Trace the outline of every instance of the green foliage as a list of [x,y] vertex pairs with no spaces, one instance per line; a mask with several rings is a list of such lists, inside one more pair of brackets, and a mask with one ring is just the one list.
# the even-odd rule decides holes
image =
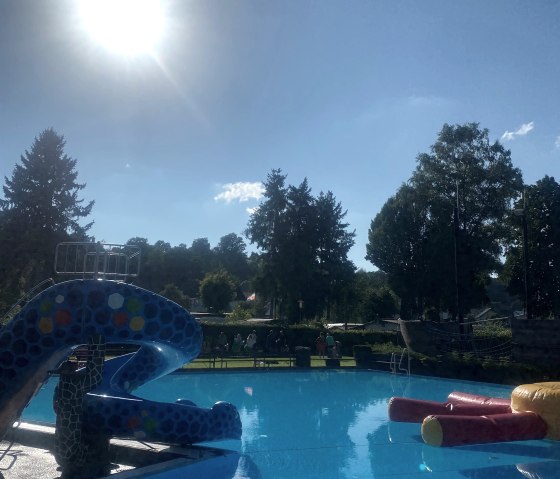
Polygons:
[[393,293],[389,288],[387,282],[387,275],[381,271],[371,272],[367,272],[360,270],[353,275],[352,282],[347,290],[347,294],[345,303],[341,309],[339,316],[344,318],[348,318],[348,322],[361,322],[365,323],[391,317],[397,312],[397,299]]
[[168,243],[160,240],[151,246],[146,238],[135,237],[130,239],[127,244],[136,245],[140,247],[142,259],[142,265],[140,275],[137,281],[138,285],[151,290],[160,291],[169,283],[174,284],[188,297],[198,297],[200,283],[207,274],[223,269],[240,281],[249,279],[249,275],[252,268],[244,252],[245,247],[240,237],[232,233],[221,238],[217,247],[212,249],[206,237],[195,239],[190,248],[183,244],[173,247]]
[[[506,221],[513,199],[517,197],[522,187],[521,172],[512,166],[510,152],[497,142],[489,143],[488,130],[479,128],[478,124],[444,125],[429,153],[420,154],[417,159],[417,167],[410,180],[401,186],[395,195],[388,200],[370,226],[367,259],[388,275],[389,286],[401,298],[400,313],[402,319],[411,319],[421,316],[426,308],[448,311],[461,316],[471,308],[486,302],[485,287],[492,273],[500,269],[500,258],[511,234]],[[455,281],[455,246],[457,250],[458,286]],[[457,310],[457,287],[461,294]]]
[[222,270],[214,273],[210,273],[205,276],[200,285],[200,296],[204,304],[207,308],[209,312],[219,314],[228,309],[230,302],[234,299],[236,290],[235,283],[230,274]]
[[387,342],[383,343],[377,343],[371,346],[372,352],[380,354],[398,354],[402,353],[403,347],[396,344],[392,342]]
[[251,275],[251,268],[245,252],[246,246],[242,238],[234,233],[231,233],[222,237],[213,251],[219,268],[227,271],[238,280],[243,281],[249,279]]
[[512,334],[511,327],[507,324],[502,323],[497,321],[489,321],[484,323],[478,324],[476,326],[473,330],[475,337],[480,338],[496,338],[502,340],[512,339]]
[[164,288],[159,294],[173,301],[186,309],[190,308],[190,301],[188,297],[174,284],[171,283],[164,286]]
[[560,318],[560,184],[555,181],[553,177],[546,176],[535,184],[527,187],[524,199],[520,199],[516,205],[516,210],[522,213],[521,217],[511,217],[512,230],[515,232],[514,243],[507,253],[505,267],[501,277],[508,282],[508,290],[524,299],[525,293],[523,234],[522,230],[523,220],[527,225],[527,241],[529,265],[528,272],[528,292],[530,307],[534,317],[549,318]]
[[347,257],[348,251],[354,243],[354,232],[347,232],[348,224],[343,221],[346,214],[331,192],[322,193],[314,199],[306,178],[299,186],[285,186],[286,176],[279,170],[273,170],[268,176],[265,185],[264,200],[250,218],[246,235],[262,252],[259,263],[259,269],[255,282],[257,292],[272,300],[275,316],[295,323],[301,319],[325,316],[329,319],[333,305],[342,304],[347,296],[347,288],[352,278],[354,267]]
[[249,319],[254,316],[253,315],[252,305],[247,302],[242,302],[237,304],[236,304],[232,310],[231,314],[229,315],[229,319],[233,321],[241,321]]
[[518,297],[510,294],[507,289],[507,284],[501,278],[503,278],[503,272],[500,275],[500,279],[492,278],[486,289],[486,293],[489,299],[491,307],[499,317],[512,317],[514,311],[523,309],[523,304]]
[[[245,339],[252,330],[256,330],[257,338],[257,349],[263,349],[266,337],[270,330],[278,331],[283,330],[291,351],[297,346],[310,347],[315,354],[315,340],[323,329],[300,324],[294,325],[261,323],[233,322],[219,324],[202,322],[204,341],[207,352],[217,345],[217,337],[222,330],[230,340],[238,333]],[[363,331],[333,331],[333,338],[341,343],[343,355],[352,355],[354,346],[367,344],[372,345],[380,343],[391,343],[397,345],[398,341],[397,333],[392,331],[383,332]]]
[[417,374],[457,379],[462,379],[496,383],[516,385],[525,383],[545,381],[549,379],[550,372],[541,370],[535,366],[514,361],[508,357],[478,357],[471,353],[461,353],[455,352],[435,357],[430,357],[411,352],[412,366],[412,373]]
[[49,128],[41,132],[34,141],[30,149],[21,156],[20,163],[16,164],[11,177],[5,179],[3,190],[4,198],[0,200],[0,302],[0,306],[5,308],[33,286],[52,275],[53,256],[57,243],[65,241],[81,241],[88,240],[87,233],[93,223],[81,224],[81,220],[90,215],[94,201],[84,204],[84,200],[79,198],[80,191],[84,189],[86,185],[77,181],[76,161],[64,153],[65,138]]

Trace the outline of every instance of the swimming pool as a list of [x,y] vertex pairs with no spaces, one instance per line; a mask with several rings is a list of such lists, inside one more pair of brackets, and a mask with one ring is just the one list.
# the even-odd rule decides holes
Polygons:
[[[393,395],[444,401],[450,391],[457,390],[491,396],[509,397],[512,387],[412,376],[397,376],[382,372],[332,370],[307,372],[227,373],[199,373],[173,374],[139,388],[136,395],[158,401],[173,401],[178,398],[187,398],[202,406],[209,406],[220,400],[226,400],[238,406],[243,425],[242,440],[207,443],[211,446],[225,448],[238,452],[211,464],[199,464],[188,470],[176,470],[146,477],[161,479],[196,477],[234,479],[373,478],[393,479],[432,478],[465,478],[488,479],[537,477],[541,479],[560,478],[560,443],[552,441],[529,441],[445,448],[435,448],[422,443],[419,424],[389,423],[387,415],[387,401]],[[24,419],[54,423],[54,415],[50,407],[54,382],[50,381],[24,412]]]

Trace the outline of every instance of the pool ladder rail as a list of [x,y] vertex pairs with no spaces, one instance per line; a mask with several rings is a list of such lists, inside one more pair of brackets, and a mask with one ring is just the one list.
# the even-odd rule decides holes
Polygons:
[[[392,353],[390,362],[389,367],[390,365],[390,371],[394,374],[405,373],[410,377],[410,355],[407,348],[403,348],[400,354],[400,358],[398,353]],[[399,358],[397,363],[397,357]],[[404,364],[403,366],[403,361],[405,361]],[[405,360],[406,355],[406,362]]]

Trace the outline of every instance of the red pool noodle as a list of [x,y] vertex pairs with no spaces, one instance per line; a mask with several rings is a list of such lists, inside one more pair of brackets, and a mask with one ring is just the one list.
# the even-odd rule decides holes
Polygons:
[[493,414],[510,413],[511,411],[509,404],[459,403],[454,404],[449,402],[443,403],[438,402],[397,397],[394,397],[389,400],[388,411],[390,420],[402,422],[414,422],[421,423],[428,415],[448,415],[477,416]]
[[426,417],[422,425],[422,437],[427,444],[438,446],[458,446],[463,445],[522,440],[541,439],[545,437],[547,432],[547,426],[543,419],[535,413],[529,412],[522,413],[512,413],[483,416],[448,416],[438,415]]

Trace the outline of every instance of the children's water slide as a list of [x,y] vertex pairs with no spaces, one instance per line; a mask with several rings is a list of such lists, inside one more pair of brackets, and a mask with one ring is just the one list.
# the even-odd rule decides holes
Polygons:
[[109,343],[140,345],[138,351],[106,362],[101,383],[85,396],[83,406],[83,424],[90,431],[115,437],[130,438],[173,444],[187,444],[224,439],[239,439],[241,435],[241,423],[237,409],[229,403],[219,402],[209,408],[199,407],[187,400],[178,400],[176,404],[152,402],[135,396],[131,393],[141,385],[171,372],[198,356],[202,342],[202,332],[199,324],[187,311],[175,303],[157,294],[123,282],[104,279],[75,279],[53,285],[33,298],[0,332],[0,437],[4,436],[38,389],[49,376],[49,371],[56,369],[71,355],[76,347],[86,344],[91,337],[99,335]]

